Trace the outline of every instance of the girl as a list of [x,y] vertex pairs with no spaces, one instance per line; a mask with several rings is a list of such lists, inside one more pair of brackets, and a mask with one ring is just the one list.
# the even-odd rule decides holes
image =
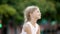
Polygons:
[[39,8],[36,6],[29,6],[24,10],[24,14],[25,22],[23,26],[22,33],[20,34],[40,34],[40,28],[37,23],[36,23],[38,19],[41,19],[41,14]]

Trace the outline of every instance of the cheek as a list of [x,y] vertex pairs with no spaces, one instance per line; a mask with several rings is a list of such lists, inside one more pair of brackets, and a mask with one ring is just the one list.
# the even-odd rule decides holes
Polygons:
[[39,14],[38,16],[38,13],[35,13],[34,17],[35,15],[35,18],[38,18]]
[[38,13],[35,14],[38,16],[40,16],[40,14]]
[[36,13],[33,13],[33,14],[34,19],[37,15]]

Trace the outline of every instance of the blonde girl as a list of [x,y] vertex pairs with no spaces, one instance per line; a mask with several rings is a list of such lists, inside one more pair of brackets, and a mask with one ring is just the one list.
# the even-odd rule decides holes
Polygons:
[[23,26],[21,34],[40,34],[40,28],[38,24],[37,25],[37,20],[40,19],[41,19],[41,13],[38,7],[36,6],[28,6],[24,11],[24,19],[25,17],[24,22],[25,22]]

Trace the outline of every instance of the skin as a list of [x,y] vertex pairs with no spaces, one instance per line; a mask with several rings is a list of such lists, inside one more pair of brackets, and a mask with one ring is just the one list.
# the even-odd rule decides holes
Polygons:
[[[36,23],[38,19],[41,19],[41,13],[39,9],[37,9],[32,13],[30,13],[30,15],[31,21],[30,21],[33,26],[35,27],[35,24],[38,24]],[[26,29],[24,29],[26,33],[27,31],[27,34],[32,34],[31,31],[31,29],[29,25],[28,25],[24,27]],[[40,27],[38,27],[38,30],[36,34],[40,34]]]

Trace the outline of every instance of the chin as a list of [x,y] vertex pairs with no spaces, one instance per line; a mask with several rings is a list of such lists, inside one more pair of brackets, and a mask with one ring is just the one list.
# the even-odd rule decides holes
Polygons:
[[42,17],[38,18],[41,19],[41,18]]
[[41,19],[41,17],[38,17],[38,19]]
[[41,19],[41,17],[37,18],[40,19]]

